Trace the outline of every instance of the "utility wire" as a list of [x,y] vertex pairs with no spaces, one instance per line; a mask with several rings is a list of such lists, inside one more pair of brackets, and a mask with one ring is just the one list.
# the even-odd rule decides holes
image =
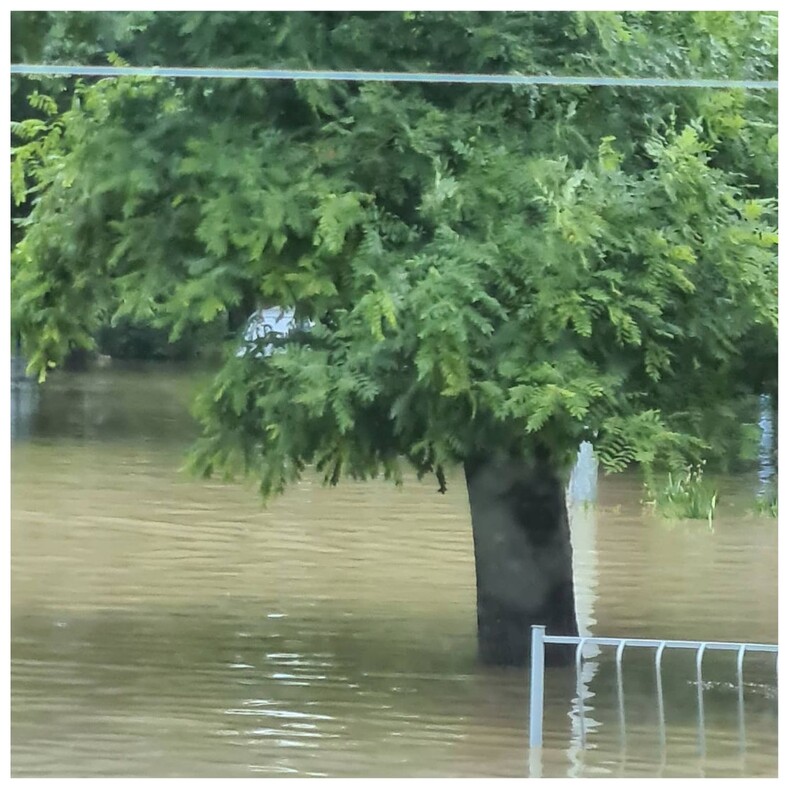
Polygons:
[[11,64],[11,73],[68,76],[105,76],[109,77],[128,76],[182,78],[281,80],[315,80],[361,82],[400,82],[423,83],[569,86],[651,87],[658,88],[737,88],[757,90],[777,90],[779,81],[708,79],[657,78],[638,78],[599,76],[580,77],[539,75],[394,72],[284,70],[272,69],[241,69],[162,67],[95,66],[31,64]]

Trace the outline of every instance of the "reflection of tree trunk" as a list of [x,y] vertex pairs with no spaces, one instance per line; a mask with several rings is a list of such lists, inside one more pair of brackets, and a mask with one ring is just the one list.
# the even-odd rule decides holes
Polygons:
[[92,353],[86,349],[82,348],[73,348],[68,353],[63,362],[63,369],[72,372],[84,372],[88,369],[90,361],[92,357]]
[[[483,663],[499,665],[524,665],[529,659],[531,624],[544,624],[549,635],[577,635],[572,568],[572,554],[564,488],[557,474],[544,459],[531,462],[505,457],[487,457],[467,462],[465,467],[472,518],[477,581],[477,606],[479,653]],[[571,646],[546,645],[546,663],[556,665],[572,662],[575,648]]]
[[[39,391],[38,383],[25,377],[23,373],[24,369],[23,360],[18,360],[22,373],[12,380],[10,390],[10,425],[12,442],[28,438],[31,433],[33,421],[38,403]],[[18,361],[15,357],[12,362]]]

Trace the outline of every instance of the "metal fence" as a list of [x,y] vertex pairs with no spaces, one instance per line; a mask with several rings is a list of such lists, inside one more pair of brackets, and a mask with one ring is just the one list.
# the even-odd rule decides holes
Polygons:
[[544,626],[533,626],[530,685],[529,742],[531,752],[538,752],[543,742],[544,684],[545,644],[576,645],[575,659],[578,706],[579,737],[581,748],[586,746],[586,727],[584,708],[584,694],[581,676],[584,646],[616,647],[615,655],[620,736],[625,737],[625,715],[622,667],[625,648],[651,648],[655,650],[654,660],[660,744],[664,750],[666,745],[665,711],[662,678],[662,659],[666,649],[691,649],[696,651],[696,673],[699,751],[703,758],[706,749],[702,665],[704,654],[708,651],[729,651],[736,654],[736,669],[738,696],[738,716],[740,743],[743,750],[745,745],[745,729],[743,663],[746,652],[774,653],[776,657],[776,676],[778,669],[777,658],[778,646],[768,644],[725,642],[709,642],[624,638],[552,636],[546,635]]

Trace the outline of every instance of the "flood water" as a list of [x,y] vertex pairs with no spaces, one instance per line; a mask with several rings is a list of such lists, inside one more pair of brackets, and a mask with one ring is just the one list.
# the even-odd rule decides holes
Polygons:
[[[469,508],[461,475],[450,478],[449,493],[438,496],[435,481],[408,480],[400,491],[387,483],[344,483],[332,490],[309,478],[263,510],[251,485],[192,480],[177,470],[194,431],[186,405],[199,376],[170,367],[143,366],[55,377],[37,392],[18,386],[13,393],[11,581],[11,767],[13,776],[299,777],[515,777],[528,775],[528,675],[526,669],[489,669],[476,664],[474,570]],[[748,502],[759,480],[754,476],[727,482],[712,532],[705,522],[667,523],[643,512],[636,477],[600,477],[598,506],[573,511],[577,600],[583,630],[600,636],[777,642],[777,520],[751,513]],[[734,654],[710,653],[704,658],[706,755],[699,755],[694,653],[663,657],[667,749],[659,747],[653,652],[634,650],[624,660],[626,739],[620,734],[613,656],[604,651],[585,665],[587,748],[580,747],[574,704],[575,668],[548,672],[541,774],[548,776],[776,776],[778,759],[775,659],[752,654],[745,660],[745,749],[738,740]]]

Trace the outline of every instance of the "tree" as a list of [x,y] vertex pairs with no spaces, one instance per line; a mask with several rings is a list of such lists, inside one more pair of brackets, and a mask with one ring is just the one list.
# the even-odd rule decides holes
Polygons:
[[[64,113],[41,94],[30,99],[49,119],[17,124],[12,174],[16,200],[33,199],[33,208],[13,255],[13,315],[34,369],[43,376],[73,344],[89,346],[100,322],[128,317],[168,328],[175,340],[190,321],[211,321],[226,312],[236,331],[223,366],[195,406],[203,431],[190,459],[195,472],[255,475],[264,498],[279,493],[314,465],[332,485],[344,477],[402,480],[405,466],[435,476],[444,491],[448,469],[462,464],[468,484],[476,557],[480,655],[488,663],[519,664],[528,658],[529,624],[546,624],[550,633],[577,633],[563,476],[581,440],[592,439],[604,468],[615,472],[637,463],[648,471],[717,452],[741,430],[735,406],[765,382],[749,374],[754,336],[765,338],[767,358],[776,344],[775,96],[731,90],[506,87],[368,83],[213,81],[124,78],[79,81]],[[760,13],[152,13],[134,17],[136,32],[119,43],[120,55],[140,64],[585,74],[596,72],[677,76],[771,78],[776,70],[775,14]],[[237,353],[250,312],[273,304],[289,308],[310,328],[277,340],[277,351]],[[570,651],[553,647],[548,660],[567,661]]]
[[[143,30],[146,20],[151,18],[151,12],[115,13],[52,12],[12,12],[13,35],[11,53],[13,62],[58,62],[106,65],[108,53],[120,48],[140,46],[137,37]],[[95,328],[92,339],[97,351],[118,358],[163,358],[184,359],[212,353],[223,333],[220,319],[213,326],[204,326],[201,321],[190,322],[177,342],[168,342],[169,331],[164,327],[150,325],[146,319],[119,318],[111,326],[108,318]],[[70,106],[77,80],[71,77],[14,75],[11,81],[11,117],[16,124],[26,122],[17,128],[23,138],[41,128],[48,117],[63,111]],[[31,201],[19,197],[12,210],[12,249],[20,237],[21,220],[30,212]],[[84,347],[75,344],[63,361],[63,365],[82,370],[90,358]],[[28,101],[29,96],[43,94],[40,100]],[[17,180],[23,173],[18,165],[15,174]]]

